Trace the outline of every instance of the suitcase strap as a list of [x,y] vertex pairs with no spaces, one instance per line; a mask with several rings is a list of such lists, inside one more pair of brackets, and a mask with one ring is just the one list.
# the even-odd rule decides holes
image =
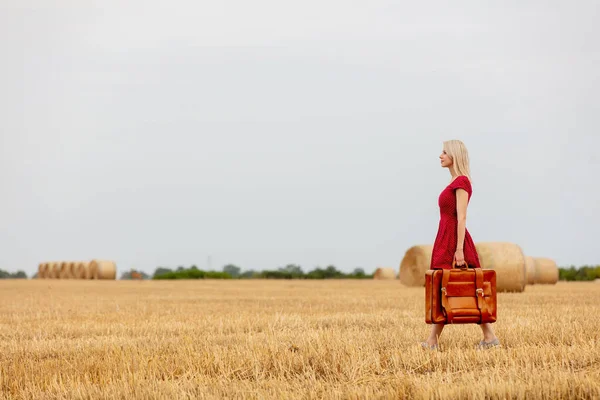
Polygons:
[[483,275],[483,271],[480,269],[476,269],[476,292],[478,307],[481,313],[481,317],[480,324],[483,320],[488,321],[490,316],[488,308],[486,303],[484,300],[484,293],[483,286],[484,288]]
[[[488,320],[490,315],[485,300],[484,302],[483,277],[483,272],[480,268],[475,268],[475,282],[476,290],[477,306],[480,312],[480,322],[484,320]],[[447,323],[452,323],[454,316],[448,300],[446,288],[449,282],[450,274],[450,270],[443,269],[442,284],[441,290],[442,294],[442,305],[446,313]]]
[[453,313],[451,308],[449,305],[448,301],[446,288],[449,282],[450,270],[444,269],[442,275],[442,285],[441,289],[442,295],[442,306],[446,313],[446,319],[447,319],[446,323],[452,323],[453,317]]

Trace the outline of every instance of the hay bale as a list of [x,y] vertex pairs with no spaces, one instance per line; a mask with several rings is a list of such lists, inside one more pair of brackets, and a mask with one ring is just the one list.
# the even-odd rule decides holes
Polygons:
[[44,279],[47,279],[51,278],[53,263],[49,262],[45,262],[47,263],[44,263]]
[[60,263],[53,262],[49,262],[51,263],[48,263],[48,268],[47,273],[46,275],[48,279],[56,279],[59,277],[60,267]]
[[76,279],[90,279],[89,271],[90,262],[81,261],[76,264],[75,271],[75,275]]
[[71,273],[71,269],[70,262],[66,261],[60,263],[59,275],[58,278],[61,279],[70,279],[72,278]]
[[87,274],[87,279],[98,279],[98,275],[97,270],[98,266],[96,263],[92,262],[89,263]]
[[404,285],[409,286],[425,286],[425,272],[430,269],[432,255],[433,245],[416,245],[407,250],[400,264],[399,275],[400,282]]
[[498,292],[523,292],[527,283],[526,274],[525,257],[520,247],[516,244],[504,242],[485,242],[481,243],[475,243],[482,269],[495,269],[497,278],[496,286]]
[[559,277],[559,271],[557,265],[555,261],[551,259],[542,257],[534,257],[536,274],[535,272],[535,284],[557,284]]
[[38,279],[46,279],[50,278],[51,272],[52,263],[44,262],[38,266]]
[[45,263],[44,262],[45,267],[44,272],[44,278],[47,279],[51,278],[53,263],[49,262]]
[[90,271],[92,278],[90,279],[101,279],[105,280],[109,279],[112,280],[116,279],[116,263],[112,261],[100,260],[92,260],[90,264]]
[[77,262],[69,262],[68,264],[68,268],[70,279],[77,279],[77,275],[76,271],[77,267]]
[[526,276],[527,284],[531,285],[536,283],[535,282],[535,261],[533,257],[529,256],[525,256]]
[[377,268],[374,274],[373,278],[377,280],[392,280],[396,279],[396,274],[394,268],[382,267],[378,267],[380,268]]
[[56,279],[57,275],[56,264],[55,262],[49,262],[47,268],[46,277],[49,279]]
[[38,266],[37,279],[43,279],[45,278],[46,264],[44,263],[39,263]]

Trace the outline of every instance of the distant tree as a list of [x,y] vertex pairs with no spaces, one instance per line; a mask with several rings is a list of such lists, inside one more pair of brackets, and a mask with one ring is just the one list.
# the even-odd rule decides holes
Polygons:
[[231,277],[236,278],[240,276],[241,272],[241,268],[235,265],[231,264],[228,264],[223,267],[223,272],[228,273]]
[[186,268],[183,266],[178,266],[177,270],[175,271],[179,272],[184,271]]
[[155,271],[153,275],[153,277],[155,277],[159,275],[162,275],[174,272],[171,269],[163,267],[158,267]]
[[363,268],[359,267],[358,267],[354,269],[353,274],[354,275],[361,276],[365,275],[365,272]]
[[24,271],[20,270],[15,274],[14,273],[14,277],[18,279],[27,279],[27,275]]
[[251,278],[255,278],[260,276],[260,273],[254,270],[247,270],[240,274],[240,278],[247,278],[245,279]]
[[6,271],[0,269],[0,279],[27,279],[27,275],[24,271],[20,270],[15,273],[10,273]]
[[306,274],[307,279],[324,279],[341,278],[345,277],[344,273],[340,271],[333,265],[329,265],[327,268],[323,269],[318,267]]
[[17,273],[13,276],[18,279],[27,279],[27,273],[26,275],[25,271],[17,271]]
[[304,273],[301,267],[301,266],[294,264],[289,264],[284,267],[279,267],[279,271],[289,274],[293,277],[297,277],[305,275],[304,274]]
[[179,271],[172,271],[162,274],[155,274],[152,279],[218,279],[232,279],[231,275],[225,272],[211,271],[205,271],[198,269],[194,269],[190,268]]
[[593,266],[587,265],[577,267],[573,266],[567,267],[563,267],[559,268],[559,279],[567,281],[588,281],[598,279],[600,278],[600,265]]

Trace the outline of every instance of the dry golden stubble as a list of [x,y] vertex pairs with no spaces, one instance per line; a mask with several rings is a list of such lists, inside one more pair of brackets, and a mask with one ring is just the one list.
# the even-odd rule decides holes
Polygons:
[[28,280],[0,282],[0,397],[26,399],[59,398],[363,398],[367,397],[458,398],[592,398],[600,395],[599,305],[600,291],[595,283],[563,283],[531,286],[524,293],[498,293],[499,321],[494,326],[504,348],[481,352],[474,349],[481,336],[477,325],[448,326],[441,337],[441,353],[425,352],[416,343],[427,335],[429,328],[424,322],[423,288],[400,287],[397,281],[142,281]]

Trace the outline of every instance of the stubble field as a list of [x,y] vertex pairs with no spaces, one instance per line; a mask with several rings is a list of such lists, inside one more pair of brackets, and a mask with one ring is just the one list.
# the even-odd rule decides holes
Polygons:
[[160,398],[468,398],[600,398],[600,285],[595,283],[561,283],[554,286],[529,286],[523,294],[499,293],[499,321],[494,325],[503,348],[477,352],[474,347],[480,339],[480,328],[475,325],[450,326],[443,332],[441,353],[425,351],[417,345],[430,329],[424,322],[424,289],[402,287],[397,281],[80,281],[31,280],[27,281],[0,281],[0,397],[9,399]]

